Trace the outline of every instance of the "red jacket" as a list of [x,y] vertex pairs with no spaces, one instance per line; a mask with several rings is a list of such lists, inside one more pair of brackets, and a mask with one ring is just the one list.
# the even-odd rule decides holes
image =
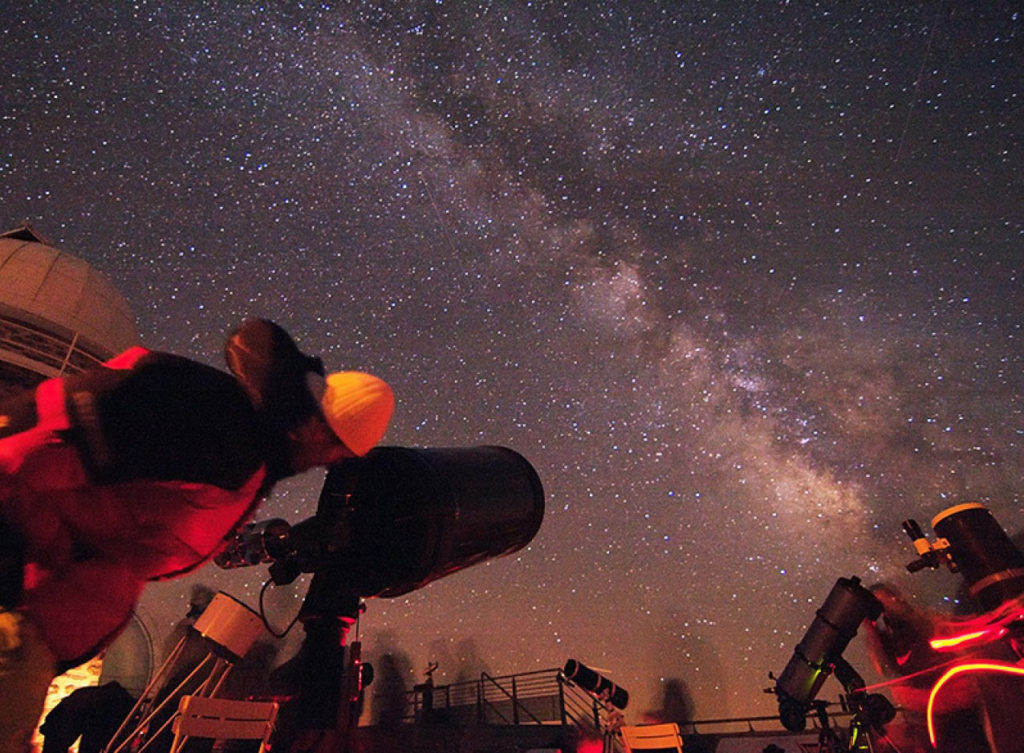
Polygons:
[[0,516],[24,539],[25,551],[24,596],[19,608],[37,624],[60,663],[70,666],[89,657],[115,636],[126,622],[146,581],[172,577],[197,567],[218,552],[225,537],[249,517],[263,495],[266,469],[257,418],[248,397],[231,375],[187,360],[133,347],[90,376],[48,380],[35,389],[35,425],[0,440]]

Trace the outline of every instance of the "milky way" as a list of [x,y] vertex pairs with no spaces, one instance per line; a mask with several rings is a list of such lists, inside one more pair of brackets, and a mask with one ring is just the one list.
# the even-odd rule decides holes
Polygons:
[[[531,546],[395,599],[372,599],[359,627],[366,654],[398,654],[412,686],[429,660],[441,662],[436,681],[562,666],[571,657],[600,668],[634,694],[627,717],[657,707],[667,679],[681,679],[702,718],[773,711],[767,672],[779,672],[837,577],[892,581],[929,605],[944,605],[959,584],[948,572],[905,573],[912,552],[899,521],[930,516],[961,500],[981,501],[1013,533],[1024,516],[1022,431],[1021,18],[1011,3],[565,2],[393,2],[362,4],[147,3],[19,3],[1,33],[0,196],[8,227],[28,218],[43,235],[107,273],[136,310],[143,343],[221,365],[223,335],[247,315],[273,317],[330,367],[369,369],[391,381],[400,400],[387,444],[422,446],[506,445],[530,459],[547,489],[546,520]],[[265,570],[220,571],[211,566],[184,582],[154,585],[139,608],[159,640],[183,613],[190,586],[199,581],[254,603]],[[322,476],[283,483],[260,514],[297,520],[312,514]],[[286,624],[302,597],[302,581],[267,598],[274,620]]]

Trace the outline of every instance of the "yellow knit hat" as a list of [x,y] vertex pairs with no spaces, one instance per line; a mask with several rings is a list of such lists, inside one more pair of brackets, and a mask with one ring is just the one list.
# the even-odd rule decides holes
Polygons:
[[393,393],[389,385],[377,377],[363,372],[348,371],[329,374],[326,378],[326,387],[321,402],[322,411],[332,430],[356,456],[363,456],[379,442],[385,433],[395,405]]

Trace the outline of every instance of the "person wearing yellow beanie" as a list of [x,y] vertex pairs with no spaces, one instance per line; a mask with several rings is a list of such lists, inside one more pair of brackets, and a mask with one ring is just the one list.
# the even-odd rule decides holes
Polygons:
[[319,466],[328,466],[347,458],[364,455],[383,438],[396,403],[391,388],[381,378],[358,371],[343,371],[326,375],[321,359],[303,354],[284,330],[272,322],[254,319],[244,322],[229,338],[224,352],[228,368],[248,395],[260,418],[269,479],[273,481]]
[[381,378],[354,370],[329,374],[326,379],[326,389],[320,403],[323,413],[334,434],[357,456],[363,456],[382,439],[394,409],[394,397],[391,389]]
[[135,347],[88,371],[46,380],[35,389],[0,402],[0,559],[0,753],[20,750],[40,713],[50,678],[96,654],[121,632],[146,582],[178,577],[202,565],[223,548],[226,537],[247,521],[279,479],[366,453],[383,438],[395,404],[390,387],[378,377],[352,370],[326,375],[320,359],[303,354],[285,331],[271,321],[245,321],[227,340],[225,354],[230,374],[180,356]]
[[329,466],[348,458],[364,456],[383,438],[394,409],[393,392],[387,383],[373,375],[356,371],[330,373],[324,380],[311,371],[306,377],[310,392],[319,406],[319,411],[310,413],[306,419],[287,432],[286,446],[289,452],[287,464],[289,474],[298,473],[319,466]]

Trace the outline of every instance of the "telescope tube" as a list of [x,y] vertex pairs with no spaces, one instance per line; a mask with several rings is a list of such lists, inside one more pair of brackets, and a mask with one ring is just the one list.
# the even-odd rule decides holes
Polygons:
[[780,721],[789,731],[802,731],[806,724],[806,714],[822,685],[831,673],[864,619],[878,619],[883,608],[877,597],[861,585],[857,577],[839,579],[826,599],[776,683],[776,692],[779,701]]
[[997,608],[1008,599],[1018,597],[1024,590],[1024,557],[986,507],[977,503],[965,503],[948,508],[933,518],[932,527],[936,535],[949,541],[949,552],[953,562],[966,581],[970,595],[987,611]]
[[317,518],[329,525],[335,518],[343,522],[335,528],[340,533],[316,575],[335,579],[362,597],[397,597],[461,569],[521,549],[536,535],[544,515],[544,492],[539,476],[527,460],[511,449],[494,446],[466,448],[426,448],[378,447],[361,458],[346,461],[329,469],[320,498]]
[[599,673],[578,661],[571,659],[566,662],[562,672],[563,676],[584,690],[600,698],[606,697],[609,702],[620,710],[624,710],[628,704],[629,696],[627,691]]

